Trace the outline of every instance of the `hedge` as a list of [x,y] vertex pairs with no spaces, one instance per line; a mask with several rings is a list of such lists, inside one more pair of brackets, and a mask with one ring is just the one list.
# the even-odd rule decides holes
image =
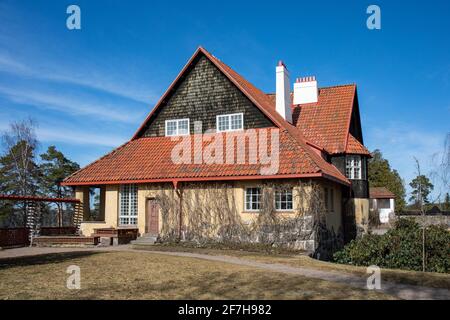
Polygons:
[[[422,227],[412,219],[403,218],[398,220],[392,229],[382,235],[367,234],[357,239],[353,240],[340,251],[336,252],[333,257],[333,260],[338,263],[362,266],[376,265],[380,267],[422,271]],[[433,272],[449,273],[450,269],[450,233],[445,226],[438,226],[432,225],[425,228],[425,253],[426,271]]]

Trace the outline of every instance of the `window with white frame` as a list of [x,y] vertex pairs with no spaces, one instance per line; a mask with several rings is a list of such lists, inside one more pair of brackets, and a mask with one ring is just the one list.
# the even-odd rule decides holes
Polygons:
[[346,174],[347,178],[352,179],[362,179],[362,167],[361,162],[362,164],[361,157],[359,156],[347,156],[346,159]]
[[245,210],[248,211],[257,211],[260,209],[261,199],[261,189],[259,188],[246,188],[245,193]]
[[235,113],[237,114],[219,115],[216,118],[216,127],[218,132],[231,131],[242,130],[243,128],[243,113]]
[[165,135],[167,136],[171,136],[188,135],[189,133],[189,119],[176,119],[174,120],[166,120],[165,123]]
[[293,205],[292,188],[289,189],[275,190],[275,209],[278,210],[291,210],[293,209]]
[[120,186],[119,199],[120,203],[119,222],[120,225],[137,225],[137,185],[128,184]]

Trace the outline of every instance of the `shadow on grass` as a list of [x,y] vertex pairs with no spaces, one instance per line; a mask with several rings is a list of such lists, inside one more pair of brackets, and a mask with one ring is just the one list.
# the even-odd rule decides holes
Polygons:
[[73,259],[85,257],[95,255],[101,252],[87,251],[74,252],[56,253],[45,254],[30,256],[19,257],[5,258],[0,259],[0,270],[6,269],[19,266],[42,265],[53,263],[65,262]]

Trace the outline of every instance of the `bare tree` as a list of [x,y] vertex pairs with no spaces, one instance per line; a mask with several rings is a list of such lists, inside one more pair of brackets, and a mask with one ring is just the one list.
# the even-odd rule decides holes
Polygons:
[[[416,199],[419,206],[421,217],[422,215],[422,271],[425,272],[426,270],[426,259],[425,238],[426,220],[425,216],[424,203],[422,195],[422,180],[418,178],[418,188],[417,199]],[[418,159],[414,157],[414,158],[416,165],[416,169],[417,175],[419,178],[422,174],[421,175],[421,170],[420,163]]]
[[436,192],[437,192],[435,201],[442,203],[443,198],[445,194],[449,192],[450,188],[450,131],[446,136],[444,140],[443,148],[442,152],[435,153],[432,157],[431,161],[433,168],[429,175],[434,184],[437,188]]
[[[32,195],[36,193],[38,189],[37,182],[38,176],[38,172],[34,157],[34,152],[38,146],[38,142],[35,133],[36,123],[30,118],[25,120],[11,123],[9,130],[3,133],[1,141],[5,152],[1,159],[1,172],[4,180],[2,188],[4,192],[23,196],[28,195]],[[26,205],[24,202],[22,205],[23,218],[26,219]]]

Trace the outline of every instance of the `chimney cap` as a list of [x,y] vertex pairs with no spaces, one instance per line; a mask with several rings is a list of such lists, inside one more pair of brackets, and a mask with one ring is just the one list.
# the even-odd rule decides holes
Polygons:
[[300,77],[296,78],[296,83],[307,82],[309,82],[316,81],[316,77],[314,76],[308,76],[306,77]]
[[277,66],[282,66],[286,68],[287,68],[285,64],[282,60],[279,60]]

